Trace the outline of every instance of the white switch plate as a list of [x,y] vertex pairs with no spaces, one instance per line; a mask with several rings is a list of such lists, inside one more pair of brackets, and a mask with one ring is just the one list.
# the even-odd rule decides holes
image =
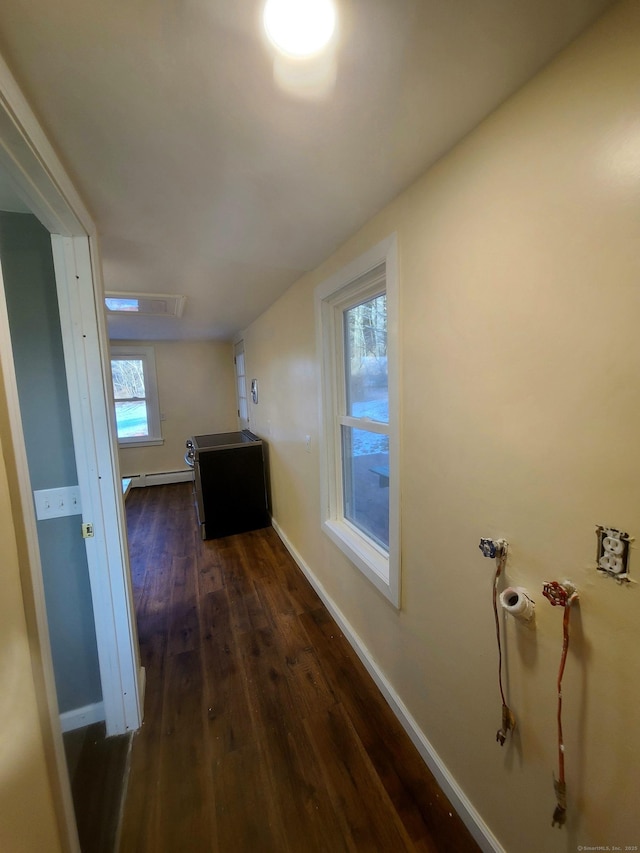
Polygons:
[[36,510],[36,516],[38,520],[81,514],[82,513],[79,485],[34,491],[34,498]]

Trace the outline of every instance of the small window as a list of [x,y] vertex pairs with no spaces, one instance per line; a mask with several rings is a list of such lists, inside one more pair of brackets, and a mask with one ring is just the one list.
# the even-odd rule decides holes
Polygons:
[[399,503],[398,388],[396,364],[397,310],[396,241],[392,237],[316,288],[316,307],[322,379],[323,431],[321,473],[323,517],[323,529],[354,563],[395,605],[399,607]]
[[162,442],[154,354],[153,347],[111,347],[111,366],[116,423],[118,440],[121,445],[140,444],[156,444]]

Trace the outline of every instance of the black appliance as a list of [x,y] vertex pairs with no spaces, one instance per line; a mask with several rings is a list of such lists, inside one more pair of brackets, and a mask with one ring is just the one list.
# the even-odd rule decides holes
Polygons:
[[196,507],[202,539],[217,538],[271,526],[267,503],[265,465],[262,440],[248,430],[244,431],[194,436],[186,442],[185,460],[194,470],[194,488]]

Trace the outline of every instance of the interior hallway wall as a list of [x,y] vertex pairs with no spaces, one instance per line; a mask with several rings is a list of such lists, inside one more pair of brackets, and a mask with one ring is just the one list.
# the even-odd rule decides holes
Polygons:
[[[251,406],[252,428],[269,442],[273,513],[284,534],[350,622],[478,814],[508,853],[565,853],[580,846],[640,844],[636,799],[640,784],[640,733],[634,723],[640,703],[638,620],[640,585],[623,586],[595,571],[596,523],[612,525],[640,538],[640,346],[639,157],[640,4],[623,0],[536,78],[318,268],[303,278],[244,332],[248,374],[260,381],[260,403]],[[396,612],[320,531],[318,372],[315,345],[313,287],[394,231],[398,234],[400,269],[402,392],[402,608]],[[491,601],[494,562],[483,558],[477,546],[482,536],[504,537],[511,543],[505,581],[528,588],[536,602],[535,630],[506,620],[508,696],[519,727],[502,749],[494,738],[501,721],[494,622]],[[562,612],[541,597],[543,581],[569,578],[577,585],[581,601],[572,614],[572,639],[563,685],[569,817],[564,830],[550,827],[555,800],[551,776],[557,771],[556,682],[562,639]],[[631,573],[640,580],[640,555],[632,546]],[[305,453],[305,435],[311,435],[311,453]]]
[[150,345],[154,346],[161,418],[161,428],[164,441],[163,446],[119,447],[121,476],[185,470],[185,441],[193,435],[237,430],[237,415],[232,344],[226,342],[208,341],[160,341],[156,342],[136,341],[111,341],[112,345]]
[[[0,213],[0,252],[23,428],[32,490],[78,485],[50,234],[32,214]],[[85,545],[80,530],[80,514],[37,521],[37,525],[48,620],[59,708],[65,712],[102,702],[102,695],[93,610]]]
[[38,700],[32,668],[32,654],[37,655],[39,650],[30,648],[30,639],[26,621],[15,530],[19,523],[13,514],[7,477],[7,458],[10,453],[10,433],[4,388],[0,380],[0,540],[2,544],[0,614],[0,652],[3,690],[0,696],[0,713],[2,717],[0,740],[0,849],[14,853],[59,853],[62,849],[53,803],[39,715],[42,706]]

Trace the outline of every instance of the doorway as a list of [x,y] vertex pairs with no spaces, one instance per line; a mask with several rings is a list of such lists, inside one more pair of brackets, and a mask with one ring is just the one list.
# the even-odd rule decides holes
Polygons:
[[80,532],[81,510],[80,501],[65,500],[78,485],[78,480],[50,235],[31,213],[1,212],[0,217],[0,263],[29,476],[29,486],[34,495],[36,508],[36,524],[57,700],[63,730],[77,728],[104,718],[95,624],[86,551]]
[[249,416],[246,377],[244,342],[242,339],[234,345],[234,362],[236,379],[237,409],[240,430],[249,429]]
[[[94,225],[6,66],[0,62],[0,184],[12,190],[21,206],[10,208],[10,229],[28,223],[40,242],[27,284],[48,268],[40,297],[48,308],[36,320],[44,322],[47,344],[36,359],[42,330],[11,335],[10,326],[29,330],[31,304],[12,305],[12,325],[8,317],[5,287],[0,287],[0,360],[3,390],[2,444],[8,480],[31,662],[35,706],[50,792],[63,851],[79,850],[62,740],[60,711],[66,704],[80,724],[84,709],[106,720],[108,735],[135,730],[140,726],[144,680],[139,661],[131,594],[122,496],[105,369],[106,331],[98,297],[102,290]],[[86,640],[85,656],[70,663],[64,635],[53,657],[49,626],[52,602],[59,592],[53,583],[47,596],[42,572],[43,556],[78,572],[72,579],[77,600],[91,601],[74,625],[74,646]],[[76,485],[81,511],[60,519],[36,520],[33,491],[47,490]],[[40,410],[55,410],[58,426],[57,451],[47,438],[34,442],[28,434],[38,426],[40,399],[53,390],[54,404]],[[56,676],[66,663],[83,669],[70,692],[60,690]],[[58,309],[58,337],[52,332],[51,318]],[[53,479],[39,480],[40,475],[54,467]],[[33,370],[33,363],[44,365],[44,371]],[[58,594],[56,608],[66,604]],[[57,547],[49,554],[51,540]]]

